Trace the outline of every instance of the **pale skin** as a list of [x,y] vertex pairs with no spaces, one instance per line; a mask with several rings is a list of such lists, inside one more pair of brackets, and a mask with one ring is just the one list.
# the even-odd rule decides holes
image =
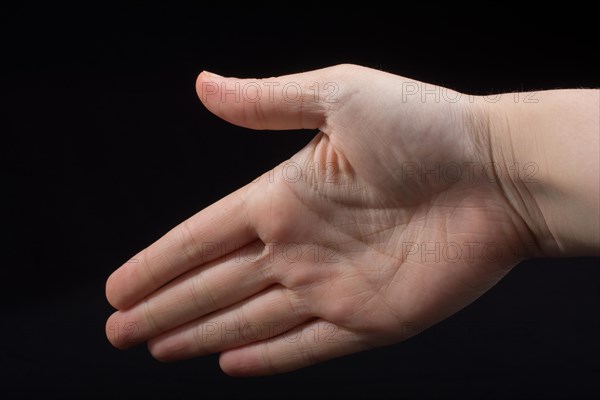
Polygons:
[[[341,65],[320,70],[265,80],[225,78],[204,71],[198,78],[197,91],[206,109],[232,124],[259,130],[318,129],[315,138],[288,161],[181,223],[119,268],[107,279],[107,300],[118,310],[107,321],[107,336],[116,347],[124,348],[146,341],[152,356],[165,362],[220,352],[220,367],[230,375],[262,375],[286,372],[332,358],[401,341],[438,322],[471,303],[507,274],[521,260],[528,257],[598,255],[600,239],[599,170],[599,90],[564,90],[486,98],[469,96],[387,73],[353,65]],[[424,88],[439,94],[421,95]]]

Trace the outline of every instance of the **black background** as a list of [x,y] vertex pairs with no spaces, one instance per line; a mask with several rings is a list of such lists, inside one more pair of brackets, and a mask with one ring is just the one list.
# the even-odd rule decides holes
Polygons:
[[406,343],[339,359],[278,377],[232,379],[218,370],[217,356],[164,365],[152,359],[143,346],[124,352],[113,349],[104,336],[104,321],[112,311],[104,297],[104,281],[112,270],[174,225],[282,161],[306,144],[314,132],[253,132],[221,122],[202,107],[195,94],[194,80],[202,69],[239,77],[267,77],[348,62],[373,67],[474,94],[567,87],[598,87],[597,22],[590,11],[559,9],[556,20],[497,5],[469,11],[477,17],[451,13],[453,6],[401,7],[401,11],[378,9],[367,2],[361,7],[330,8],[301,6],[284,11],[279,8],[173,8],[163,6],[60,8],[30,4],[0,12],[0,58],[2,223],[0,375],[2,398],[25,397],[40,391],[52,397],[149,398],[265,397],[314,399],[335,394],[401,398],[537,398],[584,397],[599,393],[600,273],[597,259],[534,260],[523,263],[475,304]]

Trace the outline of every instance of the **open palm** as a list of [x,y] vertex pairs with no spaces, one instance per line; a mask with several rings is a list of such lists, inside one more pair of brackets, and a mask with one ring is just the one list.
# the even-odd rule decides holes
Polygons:
[[187,220],[133,258],[139,262],[125,264],[108,278],[107,298],[119,310],[107,321],[107,334],[114,345],[123,348],[146,340],[154,357],[167,361],[222,351],[220,363],[225,372],[236,375],[268,374],[291,370],[334,357],[402,340],[454,313],[480,296],[510,270],[531,240],[526,224],[508,203],[498,182],[498,167],[490,164],[484,108],[479,102],[458,93],[367,68],[345,65],[301,74],[262,80],[224,78],[208,73],[201,74],[197,83],[200,97],[209,110],[227,121],[253,129],[319,129],[315,139],[288,161]]

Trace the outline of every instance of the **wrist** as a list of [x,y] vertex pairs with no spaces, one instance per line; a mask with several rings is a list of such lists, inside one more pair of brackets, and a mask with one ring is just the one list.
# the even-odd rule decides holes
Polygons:
[[488,161],[494,164],[501,193],[531,232],[534,242],[535,254],[543,256],[574,256],[598,254],[600,208],[598,181],[598,91],[563,90],[532,93],[515,93],[498,96],[493,101],[484,97],[477,98],[476,104],[483,112],[488,123],[487,138],[481,141],[488,144]]

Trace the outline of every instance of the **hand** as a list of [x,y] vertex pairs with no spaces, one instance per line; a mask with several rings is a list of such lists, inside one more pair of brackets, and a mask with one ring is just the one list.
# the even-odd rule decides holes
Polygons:
[[[118,310],[107,321],[107,336],[116,347],[123,348],[146,340],[153,356],[166,362],[221,351],[220,365],[228,375],[254,375],[284,372],[346,354],[401,341],[452,314],[472,302],[504,276],[522,257],[538,252],[532,232],[520,213],[510,204],[491,167],[488,108],[477,98],[363,67],[344,65],[300,74],[262,80],[225,78],[204,72],[198,78],[197,91],[204,104],[214,114],[234,124],[254,129],[319,129],[314,139],[290,160],[188,219],[134,257],[138,263],[126,263],[108,278],[107,300]],[[115,334],[115,327],[130,327],[129,334]],[[422,89],[433,91],[423,97]]]

